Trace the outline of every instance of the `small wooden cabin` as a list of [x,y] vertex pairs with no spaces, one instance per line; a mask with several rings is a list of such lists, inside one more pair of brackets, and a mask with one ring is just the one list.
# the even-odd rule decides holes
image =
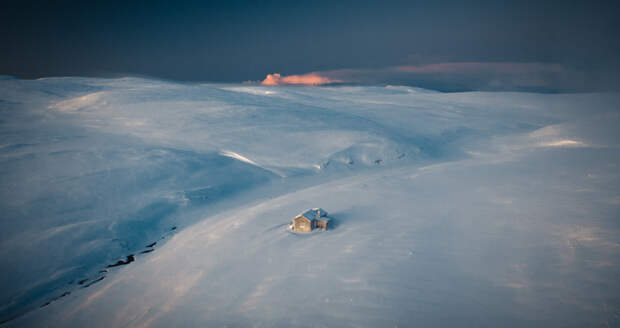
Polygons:
[[314,208],[301,213],[295,217],[292,221],[292,230],[298,232],[309,232],[314,229],[318,229],[327,230],[329,225],[330,219],[327,215],[326,211],[320,208]]

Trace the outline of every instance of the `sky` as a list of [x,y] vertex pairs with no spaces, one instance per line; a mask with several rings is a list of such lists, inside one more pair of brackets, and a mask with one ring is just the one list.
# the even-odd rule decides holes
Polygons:
[[[0,3],[0,74],[26,78],[53,76],[113,76],[140,75],[183,81],[236,82],[251,81],[284,84],[294,81],[305,84],[304,76],[311,76],[309,84],[335,83],[402,84],[444,90],[606,91],[620,89],[620,43],[619,6],[612,1],[336,1],[132,1],[41,1],[7,0]],[[279,79],[268,80],[267,74],[281,74]]]

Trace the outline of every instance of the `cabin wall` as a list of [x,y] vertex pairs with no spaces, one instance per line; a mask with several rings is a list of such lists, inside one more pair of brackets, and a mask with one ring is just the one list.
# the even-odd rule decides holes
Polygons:
[[293,220],[294,224],[294,231],[305,232],[310,232],[312,228],[312,222],[304,218],[297,218]]
[[326,221],[316,220],[316,228],[321,228],[319,229],[327,230],[328,224],[328,222]]
[[302,216],[300,216],[293,219],[293,230],[301,232],[309,232],[315,229],[320,229],[327,230],[329,225],[329,221],[317,220],[310,220]]

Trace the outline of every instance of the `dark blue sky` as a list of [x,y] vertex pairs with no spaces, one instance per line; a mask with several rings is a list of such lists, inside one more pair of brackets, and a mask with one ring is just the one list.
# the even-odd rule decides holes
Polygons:
[[[284,75],[345,69],[366,71],[363,82],[419,84],[430,83],[428,77],[385,74],[385,67],[462,62],[489,63],[541,63],[545,65],[559,65],[571,74],[543,77],[549,88],[582,90],[617,89],[619,84],[620,27],[618,6],[612,1],[362,1],[219,1],[50,1],[4,0],[0,6],[0,73],[26,78],[66,75],[108,76],[139,74],[179,80],[235,82],[263,79],[267,73],[278,72]],[[433,83],[461,83],[464,89],[477,89],[462,73],[457,82],[445,73],[439,77],[435,74]],[[567,79],[580,80],[559,87],[555,84]],[[371,74],[374,69],[384,73]]]

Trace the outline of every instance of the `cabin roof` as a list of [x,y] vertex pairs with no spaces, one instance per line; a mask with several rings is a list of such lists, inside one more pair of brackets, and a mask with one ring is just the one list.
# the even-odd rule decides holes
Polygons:
[[310,220],[317,219],[317,220],[326,221],[330,221],[330,218],[326,216],[328,215],[327,211],[326,211],[321,208],[313,208],[300,213],[297,217],[302,216]]

